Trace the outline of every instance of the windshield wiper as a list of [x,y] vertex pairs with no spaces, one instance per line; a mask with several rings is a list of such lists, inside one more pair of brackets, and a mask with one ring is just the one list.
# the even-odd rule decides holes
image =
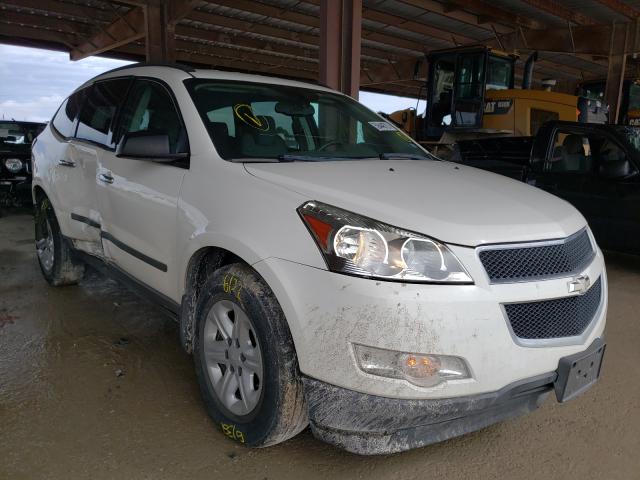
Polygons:
[[396,159],[419,160],[427,160],[432,159],[427,156],[423,156],[415,154],[407,153],[402,153],[386,152],[379,154],[379,158],[383,160]]
[[278,155],[278,160],[287,162],[302,161],[310,162],[321,161],[329,161],[352,160],[359,160],[371,157],[353,157],[334,155],[308,155],[288,154]]
[[283,154],[278,156],[278,159],[281,161],[287,162],[304,161],[309,162],[327,159],[331,157],[315,156],[308,155],[288,154]]

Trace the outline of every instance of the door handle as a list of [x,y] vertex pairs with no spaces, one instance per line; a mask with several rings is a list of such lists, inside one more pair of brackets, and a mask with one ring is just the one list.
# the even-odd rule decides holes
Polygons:
[[60,159],[58,162],[59,165],[72,168],[76,166],[75,162],[68,160],[64,159]]
[[103,173],[100,173],[99,176],[99,180],[105,183],[111,184],[114,182],[114,178],[111,175]]

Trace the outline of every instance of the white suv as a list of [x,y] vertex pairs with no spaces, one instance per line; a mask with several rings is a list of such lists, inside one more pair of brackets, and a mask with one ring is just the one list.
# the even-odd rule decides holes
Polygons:
[[434,158],[388,122],[350,98],[323,87],[281,79],[178,67],[136,65],[105,73],[83,85],[66,100],[33,147],[37,253],[44,276],[53,286],[78,282],[87,263],[106,271],[154,300],[178,317],[183,347],[192,354],[207,411],[226,436],[250,446],[267,446],[286,440],[310,425],[315,436],[356,453],[391,453],[439,441],[533,410],[554,390],[560,402],[581,393],[597,380],[604,351],[603,335],[607,308],[607,285],[603,257],[583,217],[568,203],[520,182]]

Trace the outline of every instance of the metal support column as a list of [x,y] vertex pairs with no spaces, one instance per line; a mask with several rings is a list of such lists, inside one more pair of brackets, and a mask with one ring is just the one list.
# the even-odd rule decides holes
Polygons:
[[629,39],[628,24],[617,24],[613,23],[610,42],[610,50],[607,75],[605,91],[605,101],[609,106],[609,122],[613,124],[617,123],[619,118],[622,93],[626,69],[626,53]]
[[360,86],[361,31],[362,17],[362,0],[322,0],[320,12],[321,27],[320,36],[320,81],[325,85],[349,95],[357,100]]
[[146,42],[146,61],[152,63],[173,63],[176,61],[175,40],[175,23],[171,20],[167,2],[164,5],[160,4],[150,4],[145,6]]

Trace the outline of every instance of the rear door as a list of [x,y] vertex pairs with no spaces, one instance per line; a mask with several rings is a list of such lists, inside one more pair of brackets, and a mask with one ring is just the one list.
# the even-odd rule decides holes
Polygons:
[[[170,164],[116,156],[115,151],[110,151],[100,159],[98,174],[98,198],[102,215],[103,247],[107,256],[117,267],[158,292],[170,297],[175,293],[177,203],[181,185],[188,163]],[[150,79],[135,79],[119,115],[118,140],[123,134],[144,131],[168,134],[173,153],[188,152],[188,144],[185,127],[173,96],[168,86],[159,81]]]
[[[88,219],[98,220],[99,216],[96,209],[95,184],[96,163],[85,156],[84,146],[74,138],[76,131],[78,117],[91,86],[73,93],[62,105],[54,117],[51,128],[56,140],[47,145],[47,155],[53,162],[51,183],[55,188],[50,193],[63,233],[70,238],[95,243],[99,241],[98,232],[87,226]],[[80,221],[76,219],[86,219],[87,221]]]

